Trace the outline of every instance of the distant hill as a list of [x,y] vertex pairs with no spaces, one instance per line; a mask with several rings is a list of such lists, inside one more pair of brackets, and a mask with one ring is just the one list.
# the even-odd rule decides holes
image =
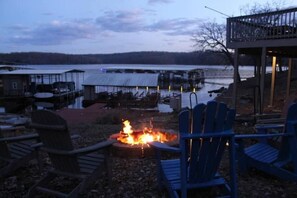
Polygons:
[[[229,65],[229,64],[225,56],[221,53],[214,51],[199,51],[195,52],[131,52],[125,53],[103,54],[77,54],[75,55],[71,54],[53,53],[31,52],[7,53],[0,53],[0,64],[12,64],[31,65],[40,64],[38,65],[47,64],[169,64],[192,65]],[[242,64],[247,65],[251,64],[251,58],[246,58]]]

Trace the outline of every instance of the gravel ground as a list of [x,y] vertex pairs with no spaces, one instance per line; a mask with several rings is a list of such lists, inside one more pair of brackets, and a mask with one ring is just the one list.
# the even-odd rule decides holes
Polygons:
[[[132,126],[137,128],[153,119],[154,128],[161,128],[167,130],[177,130],[177,115],[173,113],[169,114],[163,114],[155,112],[134,111],[124,110],[103,110],[98,107],[94,110],[88,110],[93,117],[88,119],[87,117],[88,113],[84,112],[77,113],[70,113],[71,117],[61,113],[64,118],[69,121],[70,126],[70,130],[81,135],[81,138],[74,141],[75,147],[81,147],[93,144],[101,140],[108,138],[112,134],[117,133],[122,127],[121,123],[122,119],[128,119],[132,122]],[[113,171],[112,184],[109,186],[104,176],[93,184],[88,192],[82,197],[125,197],[129,198],[134,197],[168,197],[166,190],[159,191],[157,187],[156,170],[156,163],[152,157],[121,158],[113,156]],[[255,170],[250,170],[247,174],[243,175],[237,172],[238,180],[238,197],[297,197],[297,188],[296,183],[284,181]],[[50,162],[46,154],[43,154],[43,163],[44,167],[40,175],[34,161],[30,162],[27,166],[14,172],[14,174],[0,179],[0,197],[25,197],[28,189],[40,179],[46,172],[50,166]],[[245,121],[236,122],[234,129],[236,133],[254,133],[253,124],[250,119]],[[200,191],[193,193],[193,197],[210,197],[215,193],[216,189],[208,191]],[[239,112],[248,114],[252,111],[253,103],[249,102],[240,107]],[[70,180],[56,181],[57,188],[66,189],[70,187]],[[283,105],[283,95],[279,93],[279,97],[276,100],[275,108],[270,110],[280,110]],[[221,165],[222,174],[228,176],[228,171],[227,154]],[[242,94],[245,96],[251,92],[246,92]],[[222,102],[225,96],[229,95],[225,94],[221,98]]]

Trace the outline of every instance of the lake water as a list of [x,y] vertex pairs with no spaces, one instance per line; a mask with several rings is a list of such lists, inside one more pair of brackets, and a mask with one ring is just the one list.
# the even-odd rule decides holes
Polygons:
[[[205,103],[215,98],[217,94],[210,95],[208,92],[209,91],[218,89],[222,87],[227,88],[229,84],[233,82],[233,66],[215,66],[199,65],[194,67],[198,69],[200,68],[204,70],[205,79],[204,83],[199,85],[200,89],[195,92],[199,103]],[[93,74],[100,73],[104,72],[106,68],[111,67],[119,67],[134,66],[139,67],[143,65],[133,65],[105,64],[95,65],[31,65],[21,66],[27,68],[53,70],[76,69],[83,70],[85,71],[84,75],[79,78],[78,82],[76,82],[80,87],[83,82],[89,76]],[[247,66],[241,66],[239,70],[242,78],[243,79],[253,76],[253,67]],[[190,106],[190,92],[182,92],[182,101],[181,103],[182,107]],[[74,104],[68,106],[68,108],[83,108],[82,105],[83,96],[76,99]],[[161,93],[162,96],[171,95],[175,93],[180,93],[179,91],[175,91],[162,90]],[[185,65],[170,65],[170,67],[183,68],[189,67],[193,67],[193,65],[189,66]],[[165,67],[168,65],[149,65],[152,67]],[[196,102],[195,97],[192,97],[193,106]]]

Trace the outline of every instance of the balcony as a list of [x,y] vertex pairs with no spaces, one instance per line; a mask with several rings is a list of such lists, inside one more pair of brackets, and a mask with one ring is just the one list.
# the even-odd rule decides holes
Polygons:
[[[259,14],[242,16],[238,17],[232,17],[227,19],[227,44],[226,42],[228,48],[258,48],[265,47],[270,48],[281,47],[285,49],[286,52],[295,51],[297,46],[297,8],[295,8],[277,11]],[[296,48],[293,50],[294,46]]]

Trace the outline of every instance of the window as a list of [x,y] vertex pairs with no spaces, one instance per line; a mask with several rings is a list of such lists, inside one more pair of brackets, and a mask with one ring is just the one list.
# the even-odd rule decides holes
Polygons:
[[17,89],[17,82],[12,82],[12,89]]

